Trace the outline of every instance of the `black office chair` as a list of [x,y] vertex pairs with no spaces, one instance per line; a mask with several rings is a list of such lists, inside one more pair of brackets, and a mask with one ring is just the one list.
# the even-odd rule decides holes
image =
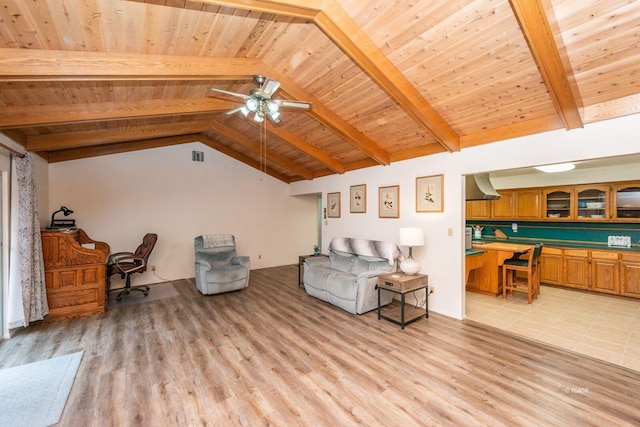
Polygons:
[[108,260],[107,267],[107,272],[108,288],[110,288],[110,277],[115,274],[120,274],[121,279],[126,279],[125,287],[121,289],[109,289],[108,292],[116,291],[120,291],[116,297],[117,301],[121,301],[123,295],[128,295],[132,291],[136,291],[143,292],[144,296],[148,296],[150,288],[145,285],[131,287],[131,274],[145,272],[148,264],[148,259],[157,241],[157,234],[149,233],[144,236],[142,244],[137,248],[135,252],[119,252],[111,255]]

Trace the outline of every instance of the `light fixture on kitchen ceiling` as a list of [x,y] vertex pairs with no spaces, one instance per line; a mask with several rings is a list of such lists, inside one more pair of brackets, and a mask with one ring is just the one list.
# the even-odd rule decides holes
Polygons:
[[559,164],[554,164],[534,167],[536,169],[546,173],[553,173],[569,171],[575,168],[575,165],[572,163],[563,163]]

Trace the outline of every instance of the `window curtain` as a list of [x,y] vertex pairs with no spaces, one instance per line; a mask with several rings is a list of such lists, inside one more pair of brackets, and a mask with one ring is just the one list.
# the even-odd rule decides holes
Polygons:
[[44,267],[40,229],[37,207],[37,200],[34,176],[33,159],[31,154],[27,153],[24,157],[12,156],[12,214],[9,295],[9,305],[8,322],[10,328],[26,326],[31,322],[41,320],[49,313],[44,276]]

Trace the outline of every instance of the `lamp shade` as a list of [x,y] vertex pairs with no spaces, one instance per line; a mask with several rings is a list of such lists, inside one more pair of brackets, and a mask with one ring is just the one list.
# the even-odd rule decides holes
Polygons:
[[411,247],[422,246],[424,245],[424,232],[422,228],[416,227],[405,227],[399,229],[399,245]]

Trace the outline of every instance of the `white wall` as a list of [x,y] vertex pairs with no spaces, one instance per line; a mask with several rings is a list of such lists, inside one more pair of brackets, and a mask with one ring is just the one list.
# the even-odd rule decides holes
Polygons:
[[[134,251],[146,232],[156,232],[160,237],[149,262],[157,267],[156,275],[169,280],[194,277],[193,238],[201,234],[230,233],[235,235],[238,253],[250,256],[252,269],[297,263],[297,255],[310,252],[317,239],[317,196],[291,197],[288,192],[288,185],[271,177],[266,177],[258,171],[199,143],[176,146],[49,164],[49,186],[50,212],[64,204],[74,211],[77,226],[85,230],[91,238],[109,243],[112,251]],[[163,281],[149,272],[135,279],[134,284],[152,283]],[[201,163],[191,161],[192,150],[204,151],[205,162]],[[112,286],[119,287],[119,277],[112,280]]]
[[[380,166],[322,178],[311,181],[296,182],[290,185],[291,194],[298,195],[322,192],[325,205],[327,192],[341,192],[342,218],[329,219],[323,227],[322,238],[325,250],[332,237],[341,236],[397,241],[398,228],[405,226],[419,226],[425,230],[426,245],[413,251],[414,256],[422,265],[421,272],[429,275],[429,284],[435,287],[435,292],[430,298],[430,310],[459,319],[464,318],[464,238],[463,234],[464,214],[463,175],[551,163],[580,160],[640,152],[637,136],[640,132],[640,116],[636,115],[597,123],[569,132],[562,130],[475,147],[452,153],[444,153],[396,163],[386,167]],[[444,174],[444,213],[415,213],[415,177]],[[378,219],[378,186],[400,185],[400,219]],[[367,183],[367,214],[349,214],[349,186]],[[450,228],[454,236],[447,236]]]

